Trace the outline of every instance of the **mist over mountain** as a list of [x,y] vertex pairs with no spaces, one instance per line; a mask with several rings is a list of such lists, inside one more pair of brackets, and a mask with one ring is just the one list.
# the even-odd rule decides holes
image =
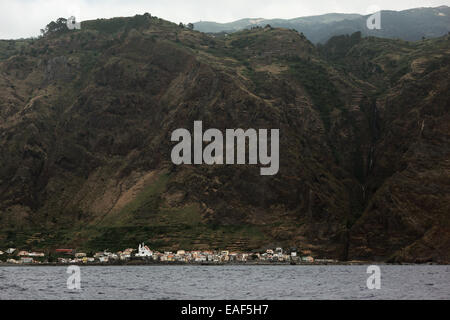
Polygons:
[[401,11],[381,11],[381,30],[369,30],[367,27],[367,20],[371,15],[347,14],[334,13],[316,16],[298,18],[286,20],[282,19],[244,19],[229,23],[201,22],[194,23],[195,29],[204,32],[214,33],[225,32],[232,32],[257,26],[265,26],[269,24],[274,27],[293,29],[303,33],[310,40],[314,43],[324,43],[334,36],[345,34],[351,34],[355,32],[361,32],[363,36],[374,36],[393,39],[400,39],[410,41],[417,41],[423,38],[433,38],[442,36],[450,32],[450,8],[447,6],[442,6],[435,8],[419,8]]
[[[13,246],[25,249],[77,248],[88,251],[109,249],[118,250],[143,242],[158,250],[201,249],[260,250],[269,246],[296,247],[318,257],[406,262],[450,262],[450,113],[450,35],[414,42],[362,36],[359,32],[334,37],[321,46],[315,46],[305,35],[292,29],[266,27],[213,36],[145,14],[132,17],[84,21],[80,30],[68,30],[63,19],[48,25],[40,39],[0,41],[0,248]],[[258,166],[174,165],[171,160],[171,132],[180,128],[191,130],[196,120],[202,120],[204,128],[231,129],[280,129],[280,169],[278,175],[262,177]],[[336,23],[337,15],[311,19]]]

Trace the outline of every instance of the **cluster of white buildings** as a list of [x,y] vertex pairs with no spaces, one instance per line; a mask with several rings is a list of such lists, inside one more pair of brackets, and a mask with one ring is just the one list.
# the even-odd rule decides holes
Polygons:
[[58,263],[65,264],[77,264],[84,263],[82,264],[95,263],[112,263],[122,261],[127,261],[131,259],[135,250],[130,248],[123,251],[120,251],[116,253],[113,253],[106,250],[102,252],[98,252],[93,255],[93,257],[88,257],[86,253],[76,253],[73,258],[58,258]]
[[19,251],[15,248],[9,248],[4,252],[0,250],[0,256],[7,255],[11,255],[15,254],[13,258],[7,259],[6,262],[10,264],[28,264],[33,263],[35,262],[34,258],[41,258],[45,257],[45,253],[40,252]]
[[240,253],[225,251],[191,251],[179,250],[176,252],[164,252],[152,251],[149,247],[142,243],[139,247],[135,257],[157,262],[175,262],[192,263],[213,262],[217,263],[226,262],[239,261],[244,262],[248,260],[249,254],[244,253]]
[[[153,261],[168,262],[200,263],[207,262],[216,263],[239,262],[255,261],[268,262],[295,262],[314,263],[316,260],[309,255],[301,257],[298,256],[296,251],[292,251],[288,253],[284,252],[282,248],[270,249],[263,253],[247,253],[231,252],[227,250],[221,251],[191,251],[179,250],[176,252],[166,252],[162,253],[157,251],[152,251],[149,247],[142,243],[139,247],[135,257]],[[337,262],[334,260],[327,260],[323,259],[319,262]]]
[[[310,254],[310,252],[302,252],[303,256],[298,255],[296,251],[284,252],[283,248],[269,249],[262,253],[249,253],[231,252],[227,250],[219,251],[212,251],[208,250],[192,251],[179,250],[175,252],[160,252],[152,250],[143,243],[139,245],[137,250],[130,248],[114,253],[108,251],[98,252],[94,254],[90,257],[85,253],[80,252],[76,253],[71,249],[59,249],[55,251],[65,256],[56,258],[59,264],[74,264],[115,263],[125,262],[131,260],[140,260],[154,262],[202,263],[228,263],[239,262],[244,263],[248,261],[257,262],[272,262],[331,263],[338,262],[334,260],[319,259],[315,260]],[[10,264],[27,264],[47,262],[44,253],[38,252],[18,251],[14,248],[10,248],[4,252],[0,250],[0,257],[4,254],[14,256],[5,261]],[[36,260],[34,258],[41,258]]]

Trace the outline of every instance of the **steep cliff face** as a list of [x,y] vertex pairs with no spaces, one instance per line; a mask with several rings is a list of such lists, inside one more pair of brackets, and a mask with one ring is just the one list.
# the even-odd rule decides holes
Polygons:
[[[385,257],[387,252],[392,252],[392,260],[413,261],[449,261],[450,229],[448,213],[450,212],[449,179],[449,116],[448,109],[450,105],[448,76],[450,69],[448,49],[433,51],[425,47],[419,51],[413,50],[399,62],[409,65],[409,70],[378,99],[375,108],[379,130],[378,138],[373,145],[373,153],[367,191],[372,196],[363,215],[351,232],[351,254],[366,257]],[[442,40],[438,45],[445,45]]]
[[[138,16],[134,18],[91,21],[84,24],[81,31],[51,35],[27,44],[21,53],[10,54],[0,62],[0,211],[0,244],[14,243],[42,247],[69,245],[87,248],[120,248],[144,241],[157,248],[216,248],[257,249],[270,245],[297,246],[316,255],[346,259],[350,258],[448,261],[448,111],[448,68],[449,42],[447,38],[415,44],[375,39],[358,39],[339,54],[331,54],[333,44],[319,51],[305,38],[295,31],[268,28],[239,32],[224,38],[213,38],[149,16]],[[170,159],[172,130],[180,128],[192,129],[195,120],[202,120],[204,128],[280,129],[280,172],[274,177],[262,177],[258,166],[174,166]],[[360,53],[372,46],[378,49],[368,57]]]
[[361,39],[355,34],[351,37],[338,37],[333,39],[322,49],[322,53],[335,65],[348,74],[354,74],[371,86],[372,95],[369,103],[365,107],[369,120],[370,140],[366,139],[366,151],[364,181],[364,214],[350,230],[349,255],[353,257],[386,259],[390,254],[389,260],[416,262],[437,261],[444,262],[449,260],[450,229],[449,222],[449,127],[449,87],[448,78],[450,58],[447,38],[413,44],[399,41],[389,41],[373,38]]

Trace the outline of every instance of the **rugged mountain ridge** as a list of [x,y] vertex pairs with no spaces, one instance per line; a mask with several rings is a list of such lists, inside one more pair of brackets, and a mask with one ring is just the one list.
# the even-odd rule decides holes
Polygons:
[[434,38],[442,36],[450,32],[450,9],[447,5],[434,8],[418,8],[400,11],[381,10],[381,30],[369,30],[367,27],[367,21],[370,15],[350,14],[341,14],[337,13],[291,19],[244,19],[229,23],[203,22],[198,22],[194,24],[196,30],[203,32],[215,33],[226,32],[233,32],[258,26],[264,27],[268,24],[275,27],[294,29],[305,34],[308,39],[315,43],[325,43],[334,36],[345,34],[351,34],[355,32],[360,32],[365,36],[373,36],[392,39],[400,39],[410,41],[417,41],[423,38]]
[[[225,248],[251,250],[273,245],[296,246],[323,258],[448,262],[449,236],[448,98],[449,37],[415,43],[363,37],[359,34],[334,38],[324,46],[316,47],[304,36],[293,30],[262,28],[234,33],[226,37],[214,37],[184,28],[147,14],[142,16],[83,22],[82,30],[58,32],[28,43],[15,50],[16,43],[8,42],[9,51],[0,62],[1,111],[0,118],[0,211],[0,245],[13,244],[49,248],[65,245],[91,249],[118,249],[144,241],[156,248]],[[260,177],[258,168],[250,166],[174,166],[170,160],[170,133],[177,128],[191,129],[195,120],[202,120],[205,128],[280,128],[280,173],[274,177]]]

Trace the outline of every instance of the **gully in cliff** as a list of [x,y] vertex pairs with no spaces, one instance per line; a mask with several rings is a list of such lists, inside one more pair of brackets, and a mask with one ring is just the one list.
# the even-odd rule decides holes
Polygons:
[[[261,129],[257,131],[249,128],[246,132],[242,129],[227,129],[225,132],[225,149],[224,146],[224,135],[219,129],[209,129],[203,133],[203,126],[202,121],[194,121],[194,129],[193,140],[190,132],[186,129],[178,129],[173,132],[171,138],[172,142],[179,142],[173,149],[171,154],[172,162],[177,165],[200,165],[204,164],[211,165],[245,165],[245,164],[266,166],[261,169],[261,175],[266,176],[272,176],[277,174],[279,170],[279,129],[272,129],[269,138],[267,129]],[[210,144],[203,149],[203,142],[210,142]],[[269,141],[270,140],[271,149],[270,156],[268,153]],[[249,148],[247,153],[246,144],[247,139]],[[193,144],[193,159],[192,156],[192,142]],[[236,159],[236,154],[235,150],[237,150],[237,162]],[[248,153],[248,164],[247,161],[247,155]]]

